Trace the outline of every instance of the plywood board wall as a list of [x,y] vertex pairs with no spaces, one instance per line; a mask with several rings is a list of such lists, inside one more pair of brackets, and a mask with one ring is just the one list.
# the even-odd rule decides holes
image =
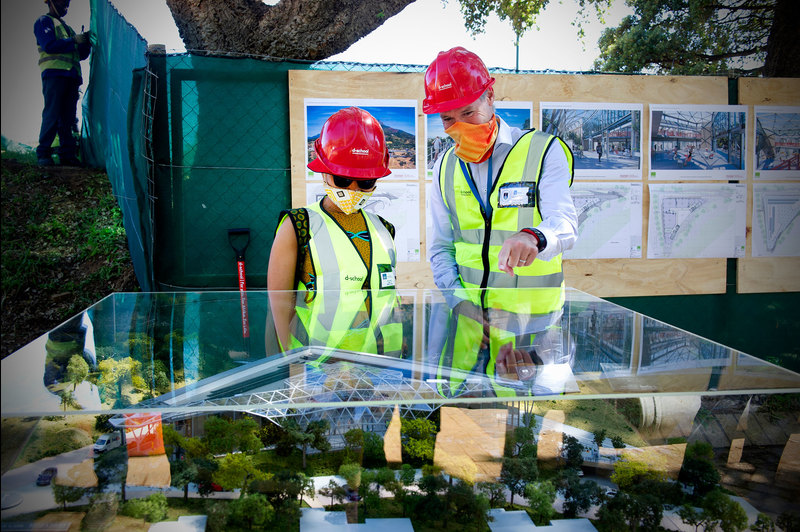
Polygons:
[[[780,257],[774,258],[752,257],[752,220],[754,161],[750,156],[747,160],[747,186],[748,190],[747,213],[747,234],[746,257],[738,260],[737,267],[737,293],[778,292],[800,292],[800,257]],[[752,150],[751,142],[754,137],[755,121],[754,106],[800,106],[800,79],[778,78],[741,78],[739,82],[739,104],[747,105],[750,118],[747,125],[748,150]],[[773,181],[758,179],[759,183]]]
[[[644,105],[642,120],[645,144],[649,129],[649,104],[681,104],[724,105],[728,104],[728,79],[723,77],[691,77],[596,75],[496,74],[495,100],[529,101],[533,103],[534,126],[538,127],[540,102],[584,102],[639,103]],[[623,259],[567,260],[564,267],[567,285],[601,297],[724,293],[726,288],[726,259],[649,259]],[[424,133],[424,116],[420,108],[424,96],[423,73],[333,72],[329,71],[289,71],[292,180],[292,203],[295,208],[305,204],[305,179],[304,98],[417,99],[418,130]],[[421,260],[417,263],[404,262],[398,265],[398,281],[401,288],[429,288],[434,286],[425,251],[425,185],[424,168],[420,168],[418,179],[420,195]],[[645,145],[643,149],[643,257],[646,257],[647,215],[649,207],[648,180],[649,148]],[[418,150],[422,147],[423,139],[419,139]]]

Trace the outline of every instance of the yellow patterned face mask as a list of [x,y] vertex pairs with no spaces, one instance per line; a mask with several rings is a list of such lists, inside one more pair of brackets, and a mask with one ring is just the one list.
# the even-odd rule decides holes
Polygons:
[[373,193],[375,189],[368,191],[354,190],[330,187],[326,183],[325,191],[329,199],[346,214],[351,214],[363,208]]

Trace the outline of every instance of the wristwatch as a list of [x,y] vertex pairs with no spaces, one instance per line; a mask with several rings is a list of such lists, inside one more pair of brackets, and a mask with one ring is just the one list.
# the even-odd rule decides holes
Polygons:
[[521,231],[531,234],[537,238],[537,249],[540,254],[545,248],[547,244],[546,238],[543,233],[539,230],[535,228],[526,228]]

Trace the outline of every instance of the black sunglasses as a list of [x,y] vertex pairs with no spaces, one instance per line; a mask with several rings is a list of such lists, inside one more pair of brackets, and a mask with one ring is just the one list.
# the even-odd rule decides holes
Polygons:
[[372,189],[375,185],[377,179],[358,180],[332,175],[333,181],[335,185],[340,188],[348,188],[353,181],[355,181],[358,187],[362,190],[368,190]]

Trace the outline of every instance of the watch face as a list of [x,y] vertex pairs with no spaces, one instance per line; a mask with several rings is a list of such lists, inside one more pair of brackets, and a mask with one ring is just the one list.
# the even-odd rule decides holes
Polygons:
[[538,241],[537,248],[539,252],[543,251],[547,244],[546,239],[543,233],[539,230],[534,228],[533,231],[538,239]]

